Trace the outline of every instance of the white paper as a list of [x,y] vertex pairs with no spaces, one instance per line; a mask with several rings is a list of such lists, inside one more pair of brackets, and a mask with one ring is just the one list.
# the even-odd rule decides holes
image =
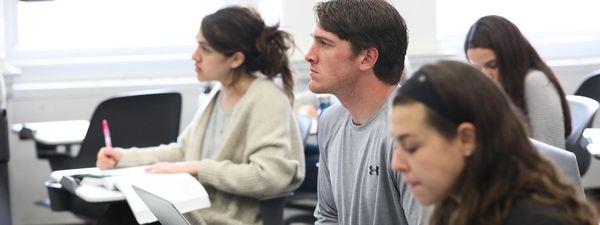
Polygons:
[[[138,223],[143,224],[157,221],[156,217],[154,216],[135,192],[131,186],[134,185],[165,199],[173,203],[178,210],[182,213],[188,212],[203,208],[210,207],[210,201],[207,192],[197,179],[187,173],[175,174],[149,174],[144,171],[149,166],[141,166],[137,167],[133,167],[109,170],[101,170],[97,167],[55,171],[51,173],[52,180],[60,181],[63,176],[68,176],[80,174],[87,174],[101,176],[106,176],[102,185],[95,184],[87,185],[84,184],[75,191],[78,196],[87,201],[92,202],[97,202],[121,200],[126,199]],[[119,190],[111,190],[100,186],[113,185]]]

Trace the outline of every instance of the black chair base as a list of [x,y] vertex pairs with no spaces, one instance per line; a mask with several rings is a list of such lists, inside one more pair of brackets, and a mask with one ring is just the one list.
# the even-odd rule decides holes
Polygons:
[[312,215],[303,214],[301,215],[296,215],[286,219],[283,224],[286,225],[290,225],[296,223],[311,224],[315,224],[316,220],[316,218]]

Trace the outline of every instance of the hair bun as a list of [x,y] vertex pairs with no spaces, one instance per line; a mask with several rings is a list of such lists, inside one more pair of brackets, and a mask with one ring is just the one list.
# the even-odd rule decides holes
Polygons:
[[[263,74],[268,75],[275,75],[281,71],[272,67],[264,66],[267,64],[281,64],[284,62],[278,62],[277,58],[282,58],[286,55],[289,48],[289,40],[291,40],[291,36],[288,34],[278,29],[278,25],[273,26],[265,26],[256,40],[256,48],[258,52],[258,56],[255,60],[256,66]],[[280,65],[279,67],[284,65]]]

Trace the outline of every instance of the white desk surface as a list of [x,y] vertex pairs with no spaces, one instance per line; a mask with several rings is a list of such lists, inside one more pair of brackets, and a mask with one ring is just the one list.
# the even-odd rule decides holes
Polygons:
[[[106,188],[98,186],[86,185],[81,185],[75,190],[75,194],[81,198],[88,202],[105,202],[114,201],[125,200],[125,196],[122,192],[115,190],[110,190]],[[87,168],[64,170],[60,170],[52,172],[50,174],[51,179],[57,182],[61,180],[63,176],[67,176],[79,174],[91,174],[102,175],[102,171],[98,168],[94,167],[95,168]]]
[[600,128],[586,128],[583,133],[583,137],[588,139],[590,142],[587,147],[588,151],[593,155],[598,158],[600,158]]
[[[104,202],[124,200],[126,199],[125,195],[121,191],[115,190],[110,190],[106,188],[98,186],[88,185],[81,185],[75,190],[75,194],[80,197],[86,201],[91,202]],[[146,166],[141,166],[139,167],[134,167],[118,169],[108,170],[101,170],[97,167],[74,169],[64,170],[60,170],[52,172],[50,174],[51,179],[57,182],[61,180],[63,176],[69,176],[79,174],[109,175],[139,174],[143,174]]]
[[103,202],[116,201],[125,200],[126,198],[122,192],[114,190],[109,190],[105,188],[97,186],[86,185],[82,185],[75,190],[75,194],[83,199],[88,202]]
[[34,140],[42,144],[52,145],[67,144],[78,144],[82,142],[87,132],[89,125],[89,121],[83,120],[72,120],[68,121],[57,121],[43,122],[23,123],[13,124],[11,127],[11,131],[18,133],[24,126],[34,131]]

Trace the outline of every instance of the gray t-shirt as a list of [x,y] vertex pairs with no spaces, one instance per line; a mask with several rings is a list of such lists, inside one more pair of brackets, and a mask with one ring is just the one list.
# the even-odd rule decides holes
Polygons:
[[363,125],[357,126],[352,122],[350,114],[343,106],[338,103],[331,106],[320,116],[318,132],[318,142],[320,153],[318,184],[318,203],[315,212],[316,224],[340,224],[349,225],[353,224],[368,225],[416,225],[425,223],[427,216],[428,209],[416,202],[400,175],[391,170],[391,161],[394,149],[393,139],[389,137],[387,117],[389,106],[389,100],[379,111]]
[[221,105],[221,94],[219,93],[212,111],[204,136],[202,150],[202,159],[211,159],[215,158],[216,154],[219,150],[222,139],[222,135],[225,131],[232,114],[232,112],[222,110]]

